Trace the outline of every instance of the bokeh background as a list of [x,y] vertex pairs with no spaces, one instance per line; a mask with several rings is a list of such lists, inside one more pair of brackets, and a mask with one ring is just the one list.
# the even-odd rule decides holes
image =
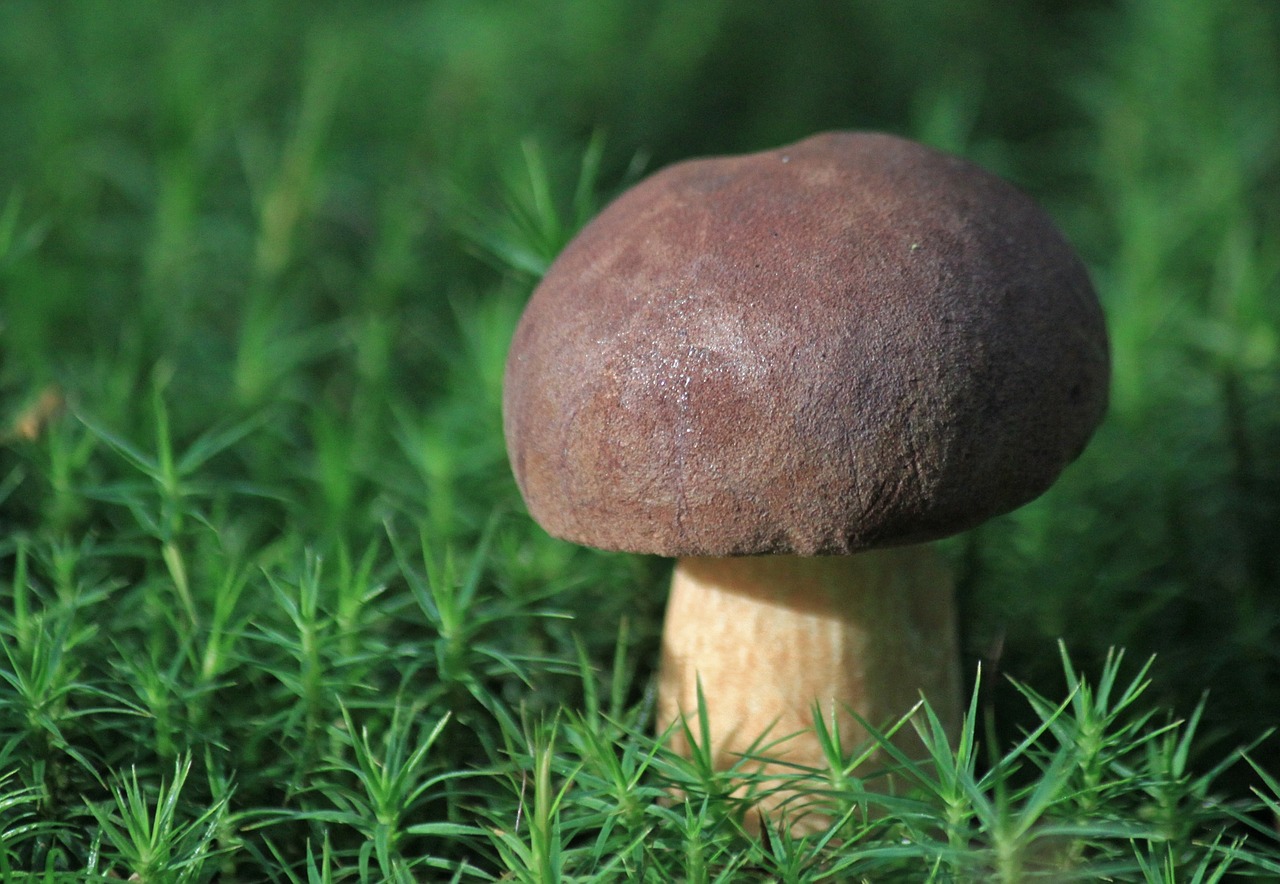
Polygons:
[[[1028,190],[1058,221],[1088,262],[1107,313],[1115,352],[1112,410],[1089,450],[1042,500],[946,544],[960,578],[966,659],[1060,695],[1059,638],[1087,671],[1118,646],[1136,663],[1155,653],[1149,699],[1184,716],[1209,692],[1201,736],[1216,758],[1280,722],[1280,5],[1268,0],[896,0],[892,3],[819,0],[452,0],[147,2],[143,0],[6,0],[0,7],[0,401],[10,428],[0,460],[2,534],[118,540],[131,510],[105,490],[116,477],[109,444],[80,441],[73,428],[43,433],[41,395],[130,440],[153,438],[160,395],[172,438],[190,440],[224,417],[257,420],[249,440],[208,458],[213,479],[274,489],[217,511],[230,529],[220,550],[260,551],[290,535],[318,548],[377,535],[391,512],[465,549],[497,512],[524,519],[502,452],[499,403],[502,361],[513,323],[541,268],[601,203],[646,172],[689,156],[766,149],[828,128],[885,129],[966,155]],[[530,583],[560,569],[587,568],[592,586],[568,580],[564,609],[586,604],[603,626],[585,643],[606,661],[619,617],[632,616],[642,649],[658,631],[666,563],[564,549],[531,527],[496,554],[524,564],[498,567],[504,581]],[[100,552],[114,573],[149,574],[159,559]],[[540,641],[571,647],[571,627],[559,626]],[[1015,723],[996,679],[989,704]],[[217,570],[217,556],[195,552],[192,569]],[[1275,740],[1255,752],[1275,768]]]

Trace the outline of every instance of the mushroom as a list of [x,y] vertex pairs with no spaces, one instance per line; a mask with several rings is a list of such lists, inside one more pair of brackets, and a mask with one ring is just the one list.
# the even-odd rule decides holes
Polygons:
[[767,734],[768,774],[825,764],[813,723],[814,710],[836,719],[848,747],[868,738],[851,713],[879,726],[909,711],[923,694],[951,727],[960,718],[961,688],[952,581],[927,542],[973,528],[1040,495],[1080,453],[1106,410],[1110,354],[1101,310],[1084,266],[1046,214],[1018,189],[967,161],[891,135],[827,132],[774,151],[680,162],[649,177],[616,199],[565,248],[536,289],[516,331],[506,367],[503,424],[513,472],[532,517],[552,535],[588,546],[677,557],[663,636],[657,723],[682,749],[683,730],[670,725],[695,711],[701,685],[715,757],[727,767]]

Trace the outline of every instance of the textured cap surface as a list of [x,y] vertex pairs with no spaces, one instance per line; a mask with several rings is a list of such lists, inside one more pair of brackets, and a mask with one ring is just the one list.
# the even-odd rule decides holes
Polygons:
[[503,422],[513,471],[533,517],[551,534],[586,545],[666,555],[831,554],[932,539],[964,530],[1038,496],[1081,451],[1106,409],[1110,357],[1102,313],[1083,265],[1047,216],[1017,189],[966,161],[887,134],[830,133],[765,153],[681,162],[648,178],[611,203],[560,255],[537,288],[517,329],[506,367]]

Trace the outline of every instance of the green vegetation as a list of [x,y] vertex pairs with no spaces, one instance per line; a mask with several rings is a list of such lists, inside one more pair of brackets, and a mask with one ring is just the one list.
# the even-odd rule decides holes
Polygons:
[[[598,0],[164,3],[157,0],[5,0],[0,12],[0,879],[51,882],[130,878],[152,881],[614,880],[1197,881],[1280,876],[1280,739],[1267,735],[1280,719],[1280,5],[1260,0],[889,3]],[[744,836],[734,777],[656,747],[648,718],[667,563],[584,550],[547,538],[523,513],[501,446],[501,374],[508,339],[538,272],[602,202],[641,173],[682,157],[774,146],[824,128],[885,128],[961,152],[1019,183],[1054,213],[1091,265],[1109,315],[1116,369],[1112,413],[1088,452],[1041,501],[948,543],[961,578],[968,664],[984,673],[962,741],[950,746],[920,711],[930,758],[895,757],[897,792],[864,791],[883,775],[832,747],[830,768],[795,775],[839,823],[823,837]]]

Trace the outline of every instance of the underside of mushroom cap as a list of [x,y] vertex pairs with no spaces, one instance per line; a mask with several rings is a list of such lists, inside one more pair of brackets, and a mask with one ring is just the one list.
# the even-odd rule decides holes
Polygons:
[[531,514],[549,533],[584,545],[666,555],[835,554],[928,540],[962,531],[1040,495],[1082,450],[1106,410],[1110,355],[1101,310],[1084,266],[1045,213],[1017,189],[966,161],[890,135],[830,132],[776,151],[682,162],[653,175],[616,199],[566,247],[538,286],[518,327],[505,371],[504,426],[512,467]]

